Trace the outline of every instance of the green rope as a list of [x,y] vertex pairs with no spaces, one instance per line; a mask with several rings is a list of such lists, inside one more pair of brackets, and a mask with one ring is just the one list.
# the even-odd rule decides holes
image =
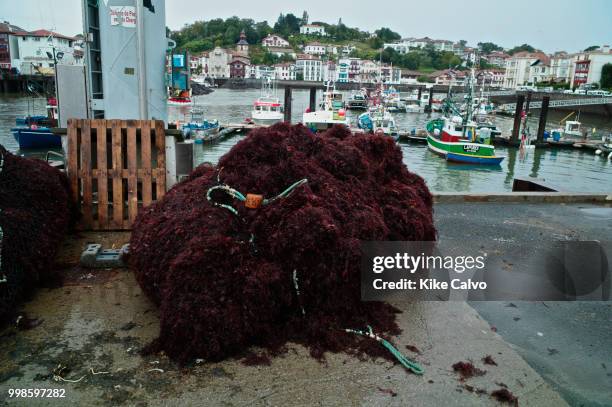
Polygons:
[[[221,203],[214,201],[211,195],[213,191],[219,190],[224,192],[231,197],[242,202],[246,201],[246,196],[239,191],[226,184],[219,184],[221,185],[216,185],[208,189],[206,196],[208,201],[212,203],[213,205],[224,208],[228,210],[237,216],[239,215],[237,209],[230,205]],[[268,205],[279,199],[287,198],[298,187],[308,182],[308,179],[303,179],[294,183],[277,195],[271,198],[264,198],[262,202],[262,206]],[[219,176],[222,169],[219,172],[217,179],[220,182]]]
[[379,342],[384,347],[408,370],[418,375],[422,375],[424,373],[424,369],[416,362],[412,360],[405,356],[388,341],[373,333],[371,326],[367,325],[368,331],[349,329],[345,329],[345,332],[352,333],[370,338],[375,340]]

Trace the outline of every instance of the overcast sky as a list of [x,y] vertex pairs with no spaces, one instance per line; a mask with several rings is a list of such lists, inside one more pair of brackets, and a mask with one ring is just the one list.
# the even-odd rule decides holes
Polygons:
[[[261,0],[205,1],[191,0],[166,0],[166,14],[167,24],[172,30],[197,20],[205,20],[234,16],[268,21],[272,26],[280,13],[293,13],[300,18],[305,9],[312,19],[336,24],[340,16],[345,25],[371,31],[385,25],[405,37],[414,36],[428,36],[436,39],[467,40],[469,45],[489,41],[508,47],[525,43],[549,52],[560,50],[577,51],[592,45],[612,44],[612,1],[604,0],[470,0],[424,0],[420,1],[406,0],[387,1],[341,0],[336,1],[324,0],[293,1]],[[81,20],[81,0],[0,0],[0,18],[30,30],[41,28],[52,29],[67,35],[73,35],[82,31]],[[111,4],[126,4],[120,0],[110,0]]]

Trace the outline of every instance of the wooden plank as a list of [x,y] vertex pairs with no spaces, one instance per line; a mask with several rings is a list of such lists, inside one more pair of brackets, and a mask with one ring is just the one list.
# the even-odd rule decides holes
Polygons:
[[113,217],[112,226],[117,229],[123,228],[123,212],[124,204],[122,175],[123,169],[121,131],[122,129],[120,120],[111,120],[112,138],[112,168],[111,172],[112,176],[113,194]]
[[67,167],[73,202],[74,201],[80,208],[79,180],[78,173],[78,139],[82,120],[72,119],[68,119],[68,157]]
[[143,170],[143,177],[141,178],[143,207],[146,207],[150,205],[152,201],[152,180],[151,176],[152,160],[151,151],[152,147],[151,128],[151,121],[147,120],[140,121],[141,133],[141,167]]
[[165,143],[165,137],[164,122],[159,120],[155,122],[155,139],[157,151],[157,168],[155,176],[156,178],[156,197],[158,201],[163,197],[166,191],[166,176]]
[[81,132],[81,161],[80,165],[82,172],[82,200],[83,198],[82,207],[82,227],[88,229],[92,227],[93,223],[93,216],[92,212],[93,206],[93,199],[91,165],[91,139],[90,120],[83,120]]
[[96,130],[97,140],[97,163],[98,173],[97,177],[98,193],[98,229],[109,229],[108,220],[108,173],[106,131],[106,120],[99,120],[94,120],[94,125]]
[[122,121],[122,127],[127,127],[127,154],[128,176],[128,219],[127,226],[130,227],[135,219],[138,211],[137,192],[137,174],[136,131],[136,123],[133,119],[128,121]]

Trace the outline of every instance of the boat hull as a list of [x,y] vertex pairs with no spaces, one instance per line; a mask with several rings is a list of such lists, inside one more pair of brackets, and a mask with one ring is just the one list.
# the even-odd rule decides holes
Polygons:
[[272,125],[276,123],[282,122],[284,120],[284,116],[283,114],[275,115],[259,115],[255,113],[257,112],[252,112],[252,122],[256,124],[263,125]]
[[495,151],[493,146],[483,145],[476,143],[450,142],[444,142],[435,138],[430,133],[427,137],[428,148],[433,152],[443,157],[449,161],[463,163],[487,165],[499,165],[505,157],[495,155]]
[[49,128],[40,128],[36,129],[24,128],[13,128],[11,131],[15,139],[18,143],[20,149],[31,149],[54,148],[61,148],[61,137],[52,133]]
[[446,156],[447,161],[459,163],[475,164],[486,165],[499,165],[503,161],[504,157],[496,157],[498,156],[490,157],[481,157],[464,154],[460,154],[448,152]]

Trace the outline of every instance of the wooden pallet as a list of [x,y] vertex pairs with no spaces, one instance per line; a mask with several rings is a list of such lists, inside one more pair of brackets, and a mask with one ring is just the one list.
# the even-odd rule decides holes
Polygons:
[[125,230],[130,229],[139,211],[164,195],[166,186],[164,121],[146,120],[106,120],[100,119],[90,120],[68,119],[68,133],[67,170],[74,198],[83,214],[78,228],[85,230]]

